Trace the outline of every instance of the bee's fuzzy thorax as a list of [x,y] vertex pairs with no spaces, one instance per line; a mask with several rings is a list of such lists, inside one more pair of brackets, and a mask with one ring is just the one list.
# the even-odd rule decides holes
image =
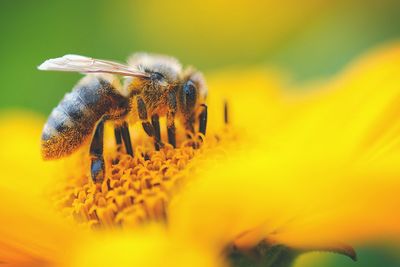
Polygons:
[[175,81],[179,79],[179,76],[182,71],[182,66],[177,59],[168,56],[156,54],[142,53],[136,53],[128,58],[128,64],[138,69],[138,70],[146,72],[150,70],[154,72],[162,73],[169,82]]

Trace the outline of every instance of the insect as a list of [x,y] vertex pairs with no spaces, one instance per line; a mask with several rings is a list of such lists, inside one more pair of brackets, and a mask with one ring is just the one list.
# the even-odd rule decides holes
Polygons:
[[[198,131],[205,136],[207,123],[207,107],[206,103],[207,89],[203,75],[198,71],[191,67],[184,69],[176,59],[168,56],[142,53],[137,53],[130,57],[127,65],[106,60],[96,59],[78,55],[66,55],[62,57],[47,60],[37,68],[41,70],[76,72],[87,74],[77,84],[70,93],[67,93],[58,105],[50,114],[42,132],[41,143],[42,157],[47,160],[57,159],[71,154],[84,144],[90,142],[89,153],[91,157],[91,179],[98,184],[104,180],[105,172],[105,164],[103,154],[104,122],[109,121],[113,122],[116,145],[124,146],[127,153],[134,156],[129,129],[129,124],[141,122],[143,129],[149,137],[153,138],[155,149],[159,150],[163,145],[161,138],[159,118],[166,117],[168,142],[176,148],[176,136],[175,119],[179,120],[188,132],[195,133],[195,126],[198,125]],[[124,77],[122,84],[118,77]]]

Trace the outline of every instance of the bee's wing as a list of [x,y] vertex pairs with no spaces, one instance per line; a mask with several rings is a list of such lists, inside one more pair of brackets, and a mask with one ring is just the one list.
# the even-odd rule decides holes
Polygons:
[[116,74],[124,76],[145,77],[149,77],[150,76],[146,73],[135,70],[128,66],[118,63],[106,60],[96,59],[78,55],[65,55],[65,56],[58,58],[51,59],[47,60],[41,64],[37,69],[41,70],[64,71],[69,72],[94,73],[109,73]]

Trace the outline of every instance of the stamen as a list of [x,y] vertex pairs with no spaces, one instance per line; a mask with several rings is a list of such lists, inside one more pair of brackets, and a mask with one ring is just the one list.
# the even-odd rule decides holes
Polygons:
[[[57,193],[56,200],[57,206],[68,216],[72,217],[76,220],[93,228],[116,227],[130,227],[150,221],[167,220],[167,207],[170,200],[185,181],[191,177],[190,173],[198,164],[191,164],[189,170],[188,165],[196,156],[200,162],[203,157],[199,154],[205,154],[212,149],[216,151],[224,151],[215,148],[229,144],[231,140],[236,139],[235,133],[225,129],[220,132],[214,132],[206,138],[204,134],[207,120],[207,109],[205,105],[199,127],[201,131],[195,134],[189,132],[190,138],[185,138],[183,133],[177,136],[185,139],[180,141],[180,148],[175,148],[169,144],[164,144],[159,151],[154,149],[154,140],[143,133],[143,142],[136,146],[135,153],[128,150],[131,146],[127,123],[123,124],[116,132],[115,137],[121,137],[121,143],[118,147],[125,145],[125,149],[110,148],[104,150],[105,167],[104,182],[95,184],[83,167],[78,173],[74,173],[67,179],[64,187]],[[134,153],[134,157],[128,155]]]
[[165,220],[167,216],[165,208],[174,190],[179,186],[185,168],[189,162],[195,155],[195,151],[191,146],[183,144],[181,148],[174,149],[171,145],[167,145],[159,151],[151,151],[145,152],[138,148],[135,152],[135,159],[123,153],[117,153],[118,160],[108,168],[105,181],[101,184],[96,184],[86,177],[78,177],[73,181],[74,185],[67,186],[63,191],[64,196],[60,204],[63,211],[71,214],[77,221],[85,222],[91,227],[133,226],[151,220]]

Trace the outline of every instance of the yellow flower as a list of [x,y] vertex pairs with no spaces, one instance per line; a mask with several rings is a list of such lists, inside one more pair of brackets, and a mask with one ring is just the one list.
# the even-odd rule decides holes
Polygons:
[[[58,162],[44,163],[40,160],[38,137],[43,120],[24,113],[13,115],[5,114],[0,123],[0,158],[3,164],[0,193],[0,261],[20,265],[87,266],[92,265],[147,266],[215,266],[228,265],[227,251],[233,248],[242,251],[254,248],[258,244],[283,245],[301,250],[325,249],[352,254],[348,244],[356,245],[366,240],[388,237],[398,239],[400,231],[398,206],[400,202],[398,194],[400,169],[400,110],[398,111],[400,91],[400,44],[392,44],[365,56],[353,64],[331,81],[310,86],[308,90],[293,88],[282,82],[285,77],[271,70],[234,70],[209,77],[210,97],[209,102],[210,126],[205,140],[200,149],[194,149],[181,132],[178,150],[167,146],[159,152],[153,151],[151,141],[134,125],[136,157],[132,158],[115,151],[113,140],[110,133],[106,134],[107,179],[100,185],[93,184],[88,178],[88,160],[85,147],[74,155]],[[229,105],[229,124],[224,126],[223,105],[225,99]]]
[[[241,245],[253,245],[265,236],[279,243],[302,247],[325,246],[333,242],[355,242],[399,233],[398,191],[399,185],[398,153],[399,131],[398,112],[400,46],[392,46],[365,57],[330,83],[319,87],[321,91],[314,91],[300,101],[291,122],[271,135],[263,129],[264,138],[254,147],[249,147],[220,160],[219,165],[208,164],[204,170],[171,211],[173,215],[171,225],[178,233],[206,243],[221,246],[241,235]],[[247,239],[242,236],[250,229],[255,229],[256,235],[249,234]],[[196,235],[202,229],[208,230],[200,236]]]

